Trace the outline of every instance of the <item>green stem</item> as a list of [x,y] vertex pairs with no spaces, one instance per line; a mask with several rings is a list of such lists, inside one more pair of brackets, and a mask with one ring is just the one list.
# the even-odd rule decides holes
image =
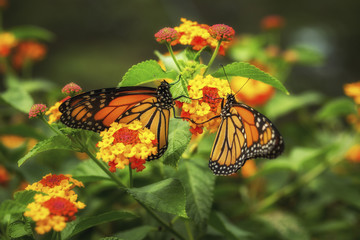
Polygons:
[[203,75],[204,76],[205,76],[207,72],[213,63],[217,55],[220,48],[220,47],[222,40],[220,40],[219,39],[218,44],[215,49],[206,69]]
[[172,48],[170,44],[166,42],[165,44],[174,62],[178,68],[181,73],[181,68],[173,52]]
[[185,224],[186,230],[189,237],[189,240],[194,240],[194,238],[191,231],[189,223],[189,221],[186,221]]
[[97,159],[86,147],[82,145],[83,149],[84,152],[100,167],[108,176],[122,188],[126,188],[126,187],[121,181],[118,177],[108,170],[108,168],[104,166],[104,164]]
[[291,184],[287,185],[278,191],[274,193],[267,197],[256,205],[255,210],[257,212],[259,212],[267,208],[285,196],[289,195],[290,194],[300,187],[306,184],[307,184],[317,177],[322,173],[330,166],[334,165],[341,161],[343,159],[342,155],[332,159],[329,163],[327,162],[323,162],[318,165],[298,179],[299,180]]
[[131,164],[129,164],[129,187],[132,188],[133,186],[133,176],[132,171]]
[[52,126],[50,126],[52,125],[48,123],[48,120],[47,122],[43,115],[42,114],[39,118],[53,131],[58,135],[62,135],[64,134],[57,129]]
[[185,240],[185,238],[183,236],[170,226],[163,220],[152,210],[145,205],[139,201],[137,202],[155,219],[161,224],[168,230],[180,239]]

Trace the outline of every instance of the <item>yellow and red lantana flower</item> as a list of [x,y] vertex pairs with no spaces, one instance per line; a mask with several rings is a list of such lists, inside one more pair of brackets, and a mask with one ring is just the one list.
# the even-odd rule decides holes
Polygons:
[[110,128],[100,133],[102,140],[96,146],[100,148],[96,158],[102,159],[103,161],[108,163],[110,171],[114,172],[118,169],[123,169],[130,164],[131,168],[137,171],[141,171],[145,168],[144,164],[149,156],[157,153],[157,141],[155,137],[155,134],[148,129],[143,127],[141,121],[136,120],[128,124],[114,122],[110,126]]
[[190,103],[181,103],[177,102],[177,106],[182,108],[181,116],[185,119],[191,119],[197,123],[204,123],[202,124],[196,124],[190,121],[189,120],[190,127],[190,131],[195,135],[203,133],[203,126],[211,132],[215,132],[220,124],[221,120],[220,118],[216,118],[210,121],[207,120],[220,114],[221,110],[221,103],[223,98],[226,98],[227,95],[231,93],[228,81],[213,77],[210,74],[205,77],[201,75],[197,75],[194,79],[190,80],[188,87],[189,97],[192,99]]
[[56,102],[52,107],[50,107],[48,111],[46,111],[45,115],[49,115],[49,118],[48,123],[51,124],[59,120],[62,114],[59,110],[60,105],[65,101],[71,97],[69,96],[66,97],[60,101]]
[[[214,49],[218,45],[218,40],[210,35],[209,30],[210,26],[205,24],[200,24],[196,22],[191,21],[181,17],[181,22],[180,26],[174,28],[179,34],[179,38],[171,43],[173,45],[181,44],[182,45],[191,45],[194,50],[201,50],[204,46],[209,46]],[[223,40],[220,47],[219,54],[225,55],[225,49],[229,46],[229,42]]]
[[39,61],[43,59],[47,51],[45,45],[37,42],[31,41],[24,41],[26,42],[21,42],[17,47],[17,48],[13,57],[13,63],[15,68],[20,68],[28,61]]
[[76,186],[83,187],[82,183],[72,178],[71,175],[57,175],[49,174],[44,176],[42,180],[26,187],[26,190],[32,190],[44,193],[34,195],[34,202],[28,204],[27,209],[24,214],[24,216],[32,218],[36,223],[35,229],[37,233],[44,234],[52,229],[56,231],[61,231],[66,227],[66,223],[76,219],[75,215],[78,211],[78,209],[84,209],[85,204],[77,200],[77,195],[72,189]]
[[2,32],[4,33],[0,33],[0,57],[7,57],[10,53],[11,49],[15,47],[17,44],[17,40],[13,34],[8,32]]
[[243,77],[233,77],[231,80],[231,87],[234,92],[238,92],[235,97],[239,101],[251,106],[257,106],[265,104],[267,101],[271,99],[275,92],[275,90],[272,86],[256,80],[250,79]]
[[57,196],[66,198],[72,201],[76,201],[77,197],[75,193],[72,189],[76,187],[84,187],[83,183],[71,177],[71,175],[62,175],[64,174],[57,175],[53,174],[49,174],[45,176],[44,175],[43,179],[26,187],[26,190],[32,190],[45,193],[46,194],[53,196]]

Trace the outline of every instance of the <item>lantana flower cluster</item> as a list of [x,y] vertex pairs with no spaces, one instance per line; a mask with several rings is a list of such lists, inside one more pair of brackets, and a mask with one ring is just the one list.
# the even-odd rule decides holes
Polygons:
[[101,159],[109,165],[109,171],[114,172],[118,169],[123,169],[130,164],[131,168],[137,171],[141,171],[145,168],[144,164],[149,156],[157,153],[157,141],[153,132],[143,126],[141,122],[136,120],[128,124],[115,122],[111,124],[109,129],[107,129],[100,133],[102,140],[96,146],[100,148],[97,154],[97,158]]
[[72,178],[71,175],[57,175],[49,174],[44,176],[42,180],[26,187],[26,190],[33,190],[41,193],[34,195],[34,202],[28,204],[27,209],[23,216],[29,217],[37,223],[35,229],[37,233],[44,234],[52,230],[60,232],[66,227],[66,223],[76,219],[75,215],[78,211],[78,209],[84,209],[85,204],[77,200],[78,196],[72,189],[75,187],[84,187],[83,183]]
[[[201,50],[204,46],[209,46],[214,49],[217,46],[219,38],[218,31],[219,25],[226,26],[227,31],[223,31],[224,34],[222,40],[219,52],[220,55],[225,55],[225,49],[229,47],[229,42],[236,32],[230,27],[222,24],[218,24],[211,27],[205,24],[200,24],[194,20],[194,22],[186,19],[187,18],[181,18],[182,24],[174,28],[179,34],[179,38],[171,43],[173,45],[181,44],[182,45],[191,45],[193,50]],[[211,29],[215,27],[217,29]]]
[[38,61],[42,60],[45,56],[47,50],[45,45],[34,41],[26,41],[19,43],[17,47],[14,55],[12,61],[13,59],[13,64],[16,68],[20,68],[29,61]]
[[185,119],[191,119],[197,123],[204,123],[202,124],[196,124],[190,121],[190,131],[195,135],[203,133],[203,126],[211,132],[215,132],[220,124],[221,118],[215,118],[210,121],[209,120],[214,117],[220,114],[221,110],[221,105],[222,99],[226,98],[227,95],[231,93],[231,89],[227,80],[216,78],[210,75],[205,76],[197,75],[194,79],[190,80],[188,87],[189,97],[192,99],[190,103],[181,103],[177,102],[177,105],[182,108],[181,116]]

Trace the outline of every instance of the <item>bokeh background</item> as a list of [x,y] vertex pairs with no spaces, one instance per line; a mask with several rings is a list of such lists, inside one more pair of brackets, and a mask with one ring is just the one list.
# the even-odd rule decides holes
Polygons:
[[358,30],[360,2],[355,0],[333,1],[317,1],[305,0],[301,1],[233,0],[214,1],[184,0],[180,1],[170,0],[137,0],[129,1],[107,0],[98,1],[94,0],[35,0],[29,1],[13,0],[3,15],[5,28],[10,29],[14,26],[25,25],[34,25],[45,28],[54,33],[54,39],[49,45],[46,61],[42,61],[35,66],[34,75],[53,81],[61,86],[71,81],[77,82],[87,90],[97,88],[116,86],[128,68],[137,63],[151,58],[156,59],[152,51],[157,50],[165,52],[165,47],[157,44],[152,36],[161,28],[168,26],[179,26],[181,17],[211,25],[218,23],[222,23],[232,26],[238,34],[250,33],[255,34],[260,32],[260,21],[264,16],[275,14],[283,16],[286,20],[286,25],[282,32],[282,44],[287,47],[296,44],[305,44],[323,53],[325,57],[325,61],[323,65],[316,67],[296,66],[290,75],[287,87],[292,93],[298,93],[308,89],[318,90],[328,96],[335,96],[342,95],[342,85],[346,82],[353,82],[359,80],[360,68],[360,60],[358,56],[360,49],[359,40],[360,31]]
[[[64,97],[59,91],[66,83],[75,82],[85,90],[117,86],[130,67],[148,59],[157,59],[154,51],[166,52],[166,47],[157,43],[153,36],[160,28],[179,26],[181,17],[209,25],[221,23],[234,27],[237,35],[250,34],[257,37],[264,33],[259,24],[264,17],[275,14],[285,18],[285,26],[281,29],[280,48],[285,51],[296,45],[305,45],[323,58],[322,64],[289,64],[291,70],[286,79],[281,79],[291,95],[277,94],[259,110],[271,119],[284,136],[286,146],[285,153],[276,160],[259,159],[247,162],[237,176],[215,178],[208,169],[207,164],[214,136],[204,138],[200,143],[193,159],[181,159],[179,166],[184,168],[184,162],[194,164],[199,159],[205,170],[197,180],[199,184],[208,177],[210,184],[197,193],[207,201],[210,213],[207,235],[202,239],[219,239],[214,230],[222,224],[231,226],[225,232],[225,237],[230,232],[234,237],[225,239],[353,239],[360,234],[360,186],[360,144],[356,145],[354,160],[346,161],[345,153],[354,143],[359,142],[360,122],[360,103],[344,95],[344,84],[360,80],[359,12],[360,2],[355,0],[333,1],[238,0],[209,1],[191,0],[134,0],[130,1],[108,0],[9,0],[8,6],[2,13],[1,19],[6,32],[23,25],[40,27],[51,32],[51,41],[43,43],[47,46],[46,58],[33,64],[30,82],[20,73],[18,79],[5,78],[0,83],[0,92],[7,92],[7,81],[26,85],[35,103],[43,102],[50,106]],[[48,173],[81,173],[83,164],[79,164],[80,156],[70,151],[55,150],[40,154],[19,168],[17,162],[27,151],[28,140],[33,140],[32,145],[53,135],[46,125],[27,116],[17,90],[12,87],[6,96],[0,112],[0,135],[20,135],[21,145],[11,148],[0,142],[0,161],[10,172],[9,188],[0,188],[0,201],[12,199],[14,192],[22,182],[35,182]],[[92,180],[87,180],[88,186],[96,186],[94,191],[82,190],[82,198],[89,200],[83,216],[90,216],[117,209],[131,209],[135,206],[124,193],[115,192],[113,187],[92,185]],[[101,236],[109,236],[116,232],[148,224],[155,227],[157,223],[146,218],[124,225],[119,222],[91,229],[79,235],[78,239],[97,239]],[[153,167],[149,166],[149,174],[137,174],[137,186],[144,186],[182,172],[164,165],[167,172],[163,176],[156,172],[162,161],[153,161]],[[237,61],[229,55],[219,56],[215,65]],[[31,81],[45,84],[46,91],[31,90]],[[253,172],[246,177],[245,166],[253,166]],[[183,221],[178,220],[177,227],[184,232]],[[185,178],[184,185],[195,180]],[[203,52],[202,57],[210,57],[209,52]],[[173,50],[184,49],[184,46],[175,46]],[[7,156],[10,161],[2,160],[1,156]],[[7,224],[0,221],[0,229]],[[193,233],[199,232],[194,224]],[[359,92],[350,97],[359,97]],[[347,121],[350,116],[354,121]]]

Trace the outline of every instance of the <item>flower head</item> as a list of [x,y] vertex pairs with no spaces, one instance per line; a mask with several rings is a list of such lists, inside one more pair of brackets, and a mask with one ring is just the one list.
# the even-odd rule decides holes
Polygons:
[[72,178],[71,175],[65,175],[61,174],[59,175],[53,174],[49,174],[45,176],[44,175],[43,179],[26,187],[26,190],[32,190],[45,193],[50,195],[64,197],[64,198],[73,199],[77,196],[74,191],[72,191],[73,188],[77,186],[78,187],[84,187],[84,185],[80,182],[75,179]]
[[82,183],[72,178],[71,175],[62,175],[48,174],[40,181],[27,186],[25,189],[37,191],[44,194],[36,194],[34,197],[34,202],[27,205],[27,211],[25,211],[24,216],[32,218],[32,220],[36,222],[36,226],[35,230],[40,234],[44,234],[52,229],[56,231],[62,231],[66,226],[67,222],[75,220],[75,214],[81,209],[85,207],[85,204],[77,200],[77,195],[72,189],[76,186],[83,187]]
[[69,96],[65,97],[67,98],[62,99],[62,100],[57,102],[51,107],[49,109],[45,114],[45,115],[49,115],[49,118],[48,123],[51,124],[59,120],[62,114],[59,110],[60,105],[65,101],[71,97]]
[[148,129],[143,127],[141,122],[136,120],[129,124],[119,123],[115,122],[111,124],[110,128],[100,133],[102,140],[96,145],[100,148],[97,157],[108,163],[110,171],[114,172],[118,169],[122,169],[126,166],[130,164],[131,168],[141,172],[145,167],[144,165],[147,158],[151,155],[157,153],[157,142],[155,138],[155,134]]
[[10,53],[11,49],[17,45],[17,41],[15,37],[12,33],[6,32],[2,32],[4,33],[0,33],[0,56],[3,57],[7,57]]
[[74,96],[82,92],[82,88],[78,85],[72,82],[70,83],[65,85],[62,89],[62,93],[69,96]]
[[211,121],[205,122],[209,119],[215,116],[220,114],[221,110],[221,102],[223,98],[226,98],[227,94],[231,93],[228,81],[217,78],[208,75],[205,77],[201,75],[197,75],[194,79],[190,80],[188,88],[189,96],[192,99],[190,103],[182,103],[182,109],[181,116],[185,119],[191,119],[197,123],[201,123],[206,122],[203,124],[196,124],[192,122],[189,122],[190,126],[190,131],[195,135],[203,132],[203,127],[207,128],[211,132],[215,132],[219,125],[221,120],[218,118],[216,118]]
[[34,104],[30,109],[29,114],[29,118],[34,118],[44,115],[45,112],[47,108],[46,105],[42,104]]
[[[209,30],[209,26],[205,24],[200,24],[196,22],[191,21],[181,17],[181,22],[180,26],[174,28],[179,34],[179,39],[171,43],[173,45],[179,44],[184,45],[191,45],[194,50],[200,50],[204,47],[208,46],[215,49],[218,43],[218,41],[210,35]],[[229,42],[223,41],[220,46],[219,54],[225,55],[225,49],[229,46]]]
[[233,38],[235,34],[235,32],[233,28],[227,25],[223,24],[217,24],[215,25],[214,25],[209,28],[209,32],[211,36],[219,41],[220,40],[227,41],[231,41]]
[[174,29],[169,27],[164,27],[166,28],[163,28],[156,33],[155,34],[156,41],[160,43],[170,43],[175,40],[177,40],[179,36],[178,32]]
[[34,41],[26,41],[20,43],[17,48],[13,58],[13,63],[16,68],[20,68],[21,67],[28,61],[39,61],[43,59],[46,53],[46,49],[45,45],[42,44]]
[[75,202],[68,199],[56,196],[36,194],[34,198],[35,201],[27,205],[27,210],[24,214],[24,216],[32,218],[32,220],[36,222],[36,226],[35,229],[38,234],[44,234],[52,229],[56,231],[62,231],[66,227],[66,223],[75,220],[76,218],[75,214],[79,211],[77,210],[86,207],[83,203],[79,202]]
[[283,17],[278,15],[271,15],[264,17],[261,22],[261,25],[262,29],[267,30],[279,29],[283,27],[285,25],[285,21]]

